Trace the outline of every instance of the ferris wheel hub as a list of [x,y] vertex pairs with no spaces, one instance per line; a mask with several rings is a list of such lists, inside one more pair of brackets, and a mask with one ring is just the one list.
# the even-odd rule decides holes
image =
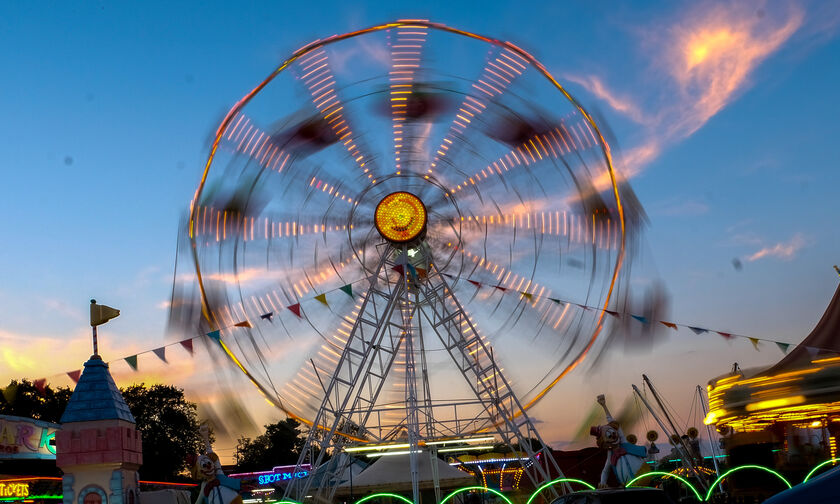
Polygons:
[[389,194],[380,201],[375,210],[374,221],[379,234],[392,244],[401,245],[411,244],[422,239],[425,235],[428,216],[426,208],[422,201],[415,195],[408,192],[401,191]]

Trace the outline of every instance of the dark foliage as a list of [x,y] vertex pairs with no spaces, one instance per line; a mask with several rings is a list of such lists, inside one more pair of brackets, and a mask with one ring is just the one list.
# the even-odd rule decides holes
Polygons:
[[294,419],[289,418],[265,426],[266,432],[254,439],[246,438],[239,438],[237,445],[237,466],[239,471],[254,471],[270,469],[275,466],[282,465],[291,465],[296,463],[305,441],[299,429],[300,423]]

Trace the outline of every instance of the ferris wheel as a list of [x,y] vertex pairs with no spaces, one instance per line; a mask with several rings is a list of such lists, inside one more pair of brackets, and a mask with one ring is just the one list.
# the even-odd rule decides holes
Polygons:
[[[405,441],[415,469],[415,454],[433,442],[486,434],[521,451],[535,483],[547,479],[553,459],[530,419],[527,411],[602,343],[609,312],[621,290],[627,237],[634,220],[626,216],[609,149],[595,121],[534,57],[512,44],[426,21],[402,20],[312,42],[296,51],[227,113],[217,131],[189,213],[188,234],[200,301],[200,327],[214,335],[226,356],[274,406],[311,427],[307,445],[321,448],[310,462],[317,467],[329,449]],[[289,491],[301,500],[311,488],[297,481]],[[338,481],[341,468],[331,468],[322,481]],[[329,483],[317,490],[327,497],[332,496]]]

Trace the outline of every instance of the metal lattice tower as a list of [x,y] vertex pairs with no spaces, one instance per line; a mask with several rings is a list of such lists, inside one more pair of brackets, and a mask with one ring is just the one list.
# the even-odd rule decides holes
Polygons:
[[[319,376],[324,395],[298,463],[303,464],[311,455],[312,475],[308,478],[291,480],[284,496],[298,501],[331,502],[352,459],[341,451],[350,444],[388,442],[403,436],[407,438],[414,502],[419,503],[418,466],[420,456],[430,457],[437,496],[439,500],[435,446],[425,443],[443,437],[455,437],[480,433],[494,436],[499,443],[524,453],[525,473],[535,487],[549,480],[551,473],[563,475],[495,360],[492,348],[480,335],[443,275],[437,268],[430,251],[421,239],[409,244],[397,244],[387,241],[378,247],[379,261],[369,279],[369,285],[352,318],[345,319],[352,324],[332,377]],[[474,397],[467,401],[433,402],[426,363],[426,343],[437,338]],[[399,370],[405,373],[405,418],[394,424],[381,421],[387,412],[377,401],[388,378]],[[399,356],[404,356],[405,362],[396,366]]]

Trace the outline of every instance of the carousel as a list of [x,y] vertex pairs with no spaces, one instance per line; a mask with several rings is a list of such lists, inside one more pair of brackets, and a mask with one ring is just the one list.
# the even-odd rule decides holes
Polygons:
[[730,457],[730,462],[754,463],[794,472],[820,461],[837,458],[837,446],[840,433],[840,288],[838,288],[821,319],[806,338],[777,363],[765,369],[741,370],[736,363],[730,373],[713,379],[707,384],[710,410],[704,422],[708,425],[714,425],[722,436],[722,444]]

